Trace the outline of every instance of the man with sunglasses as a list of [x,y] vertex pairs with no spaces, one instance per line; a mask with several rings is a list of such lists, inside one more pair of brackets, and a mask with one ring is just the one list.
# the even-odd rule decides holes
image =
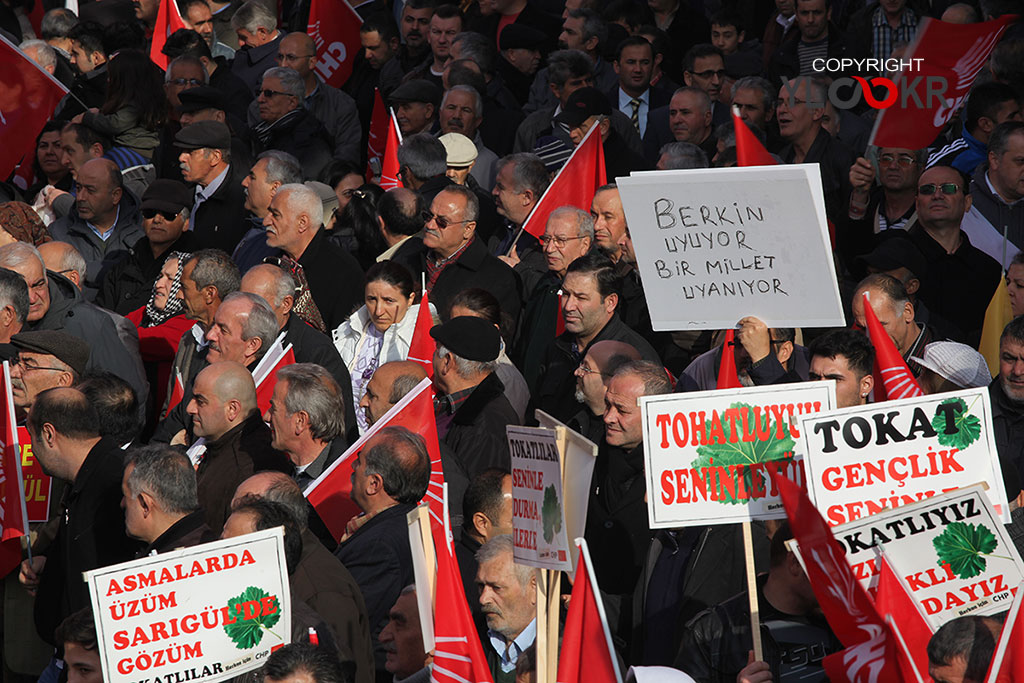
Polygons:
[[916,195],[918,179],[925,168],[927,160],[927,149],[916,150],[893,147],[878,148],[875,159],[859,157],[849,169],[849,179],[852,189],[848,208],[849,228],[838,233],[839,249],[845,258],[850,259],[870,251],[876,234],[895,229],[906,230],[916,222]]
[[908,233],[925,257],[928,269],[923,277],[919,296],[932,312],[948,320],[964,332],[968,345],[978,346],[986,308],[1002,274],[1000,263],[974,246],[960,227],[966,211],[971,207],[972,199],[966,192],[967,183],[964,175],[951,166],[934,166],[923,173],[918,181],[916,208],[919,222]]

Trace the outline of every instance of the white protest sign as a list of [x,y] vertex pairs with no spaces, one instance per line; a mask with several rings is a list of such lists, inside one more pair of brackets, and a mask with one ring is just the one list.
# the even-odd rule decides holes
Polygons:
[[771,327],[827,327],[846,326],[829,240],[820,172],[816,163],[745,168],[701,169],[639,173],[616,179],[655,331],[732,328],[740,318],[754,313]]
[[835,404],[835,381],[827,381],[641,397],[641,404],[650,525],[651,529],[785,518],[785,509],[769,475],[773,471],[803,485],[801,434],[797,424],[799,416],[831,409]]
[[[584,536],[591,485],[598,449],[597,445],[563,423],[541,410],[535,410],[535,417],[541,427],[555,430],[563,456],[562,474],[563,508],[566,524],[567,538],[577,539]],[[570,553],[574,572],[579,553]]]
[[991,409],[987,387],[860,406],[804,417],[801,422],[809,495],[830,525],[837,525],[979,482],[988,485],[987,495],[1005,524],[1010,518],[992,426]]
[[86,573],[96,625],[105,683],[201,681],[211,683],[227,679],[262,666],[272,650],[291,641],[291,616],[288,577],[283,544],[283,531],[280,527],[118,564]]
[[877,585],[880,568],[877,547],[883,547],[895,571],[903,578],[910,593],[934,629],[954,618],[968,614],[992,614],[1006,610],[1012,598],[1012,591],[1024,578],[1024,565],[1014,545],[980,485],[974,485],[832,528],[835,538],[846,551],[846,558],[864,587],[873,592]]
[[555,432],[551,429],[523,427],[510,425],[506,427],[511,458],[513,497],[513,522],[514,558],[517,563],[546,569],[571,571],[572,566],[563,505],[563,494],[561,478],[561,463]]

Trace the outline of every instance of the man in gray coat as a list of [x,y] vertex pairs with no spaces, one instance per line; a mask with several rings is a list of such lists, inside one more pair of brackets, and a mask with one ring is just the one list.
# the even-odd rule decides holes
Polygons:
[[82,284],[83,295],[89,301],[94,300],[106,269],[128,255],[132,245],[144,235],[141,223],[138,199],[123,186],[121,173],[115,163],[105,158],[87,160],[79,169],[77,179],[77,192],[75,205],[67,215],[50,225],[49,230],[53,239],[72,244],[86,260],[87,268],[85,280]]

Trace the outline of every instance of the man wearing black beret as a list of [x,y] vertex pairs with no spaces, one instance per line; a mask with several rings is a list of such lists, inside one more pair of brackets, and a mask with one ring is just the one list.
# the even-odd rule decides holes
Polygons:
[[500,333],[494,325],[480,317],[460,316],[432,328],[430,334],[437,343],[432,360],[436,398],[435,403],[438,437],[454,451],[470,480],[488,468],[511,469],[505,427],[521,423],[504,393],[504,386],[494,371],[501,346]]

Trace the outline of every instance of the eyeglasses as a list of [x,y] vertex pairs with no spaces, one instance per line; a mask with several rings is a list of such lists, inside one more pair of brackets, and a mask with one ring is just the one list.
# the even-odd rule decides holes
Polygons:
[[205,83],[201,80],[193,78],[178,78],[166,81],[166,84],[171,84],[179,86],[191,85],[192,86],[199,86]]
[[591,369],[587,367],[581,363],[577,369],[585,375],[596,374],[602,377],[610,377],[610,374],[602,372],[598,370]]
[[561,249],[565,247],[569,241],[583,239],[584,236],[569,237],[553,236],[544,235],[540,240],[541,244],[545,247],[553,242],[556,248]]
[[902,155],[886,154],[879,156],[878,160],[881,165],[891,165],[897,162],[900,167],[907,168],[915,164],[917,160],[913,156],[904,154]]
[[428,211],[424,211],[421,216],[425,223],[428,223],[432,220],[442,231],[451,225],[473,222],[469,219],[456,221],[444,216],[435,214]]
[[723,70],[707,70],[700,72],[689,72],[693,75],[698,77],[702,79],[710,79],[716,76],[721,79],[725,77],[727,71]]
[[174,220],[178,217],[178,213],[154,209],[143,209],[142,214],[145,219],[150,220],[154,218],[159,214],[164,218],[164,220],[169,222]]
[[255,96],[258,97],[262,94],[266,98],[270,98],[276,95],[293,96],[289,93],[280,91],[276,91],[271,89],[256,89]]
[[278,61],[295,61],[301,59],[305,59],[310,58],[316,55],[306,55],[284,54],[278,54],[277,57]]
[[33,364],[21,359],[20,357],[14,357],[9,362],[10,366],[13,367],[20,365],[23,372],[27,372],[37,370],[50,370],[63,372],[67,371],[66,368],[44,366],[40,366]]
[[919,186],[918,193],[922,195],[929,196],[935,194],[937,191],[946,196],[958,194],[960,187],[958,183],[944,183],[938,184],[930,183]]

